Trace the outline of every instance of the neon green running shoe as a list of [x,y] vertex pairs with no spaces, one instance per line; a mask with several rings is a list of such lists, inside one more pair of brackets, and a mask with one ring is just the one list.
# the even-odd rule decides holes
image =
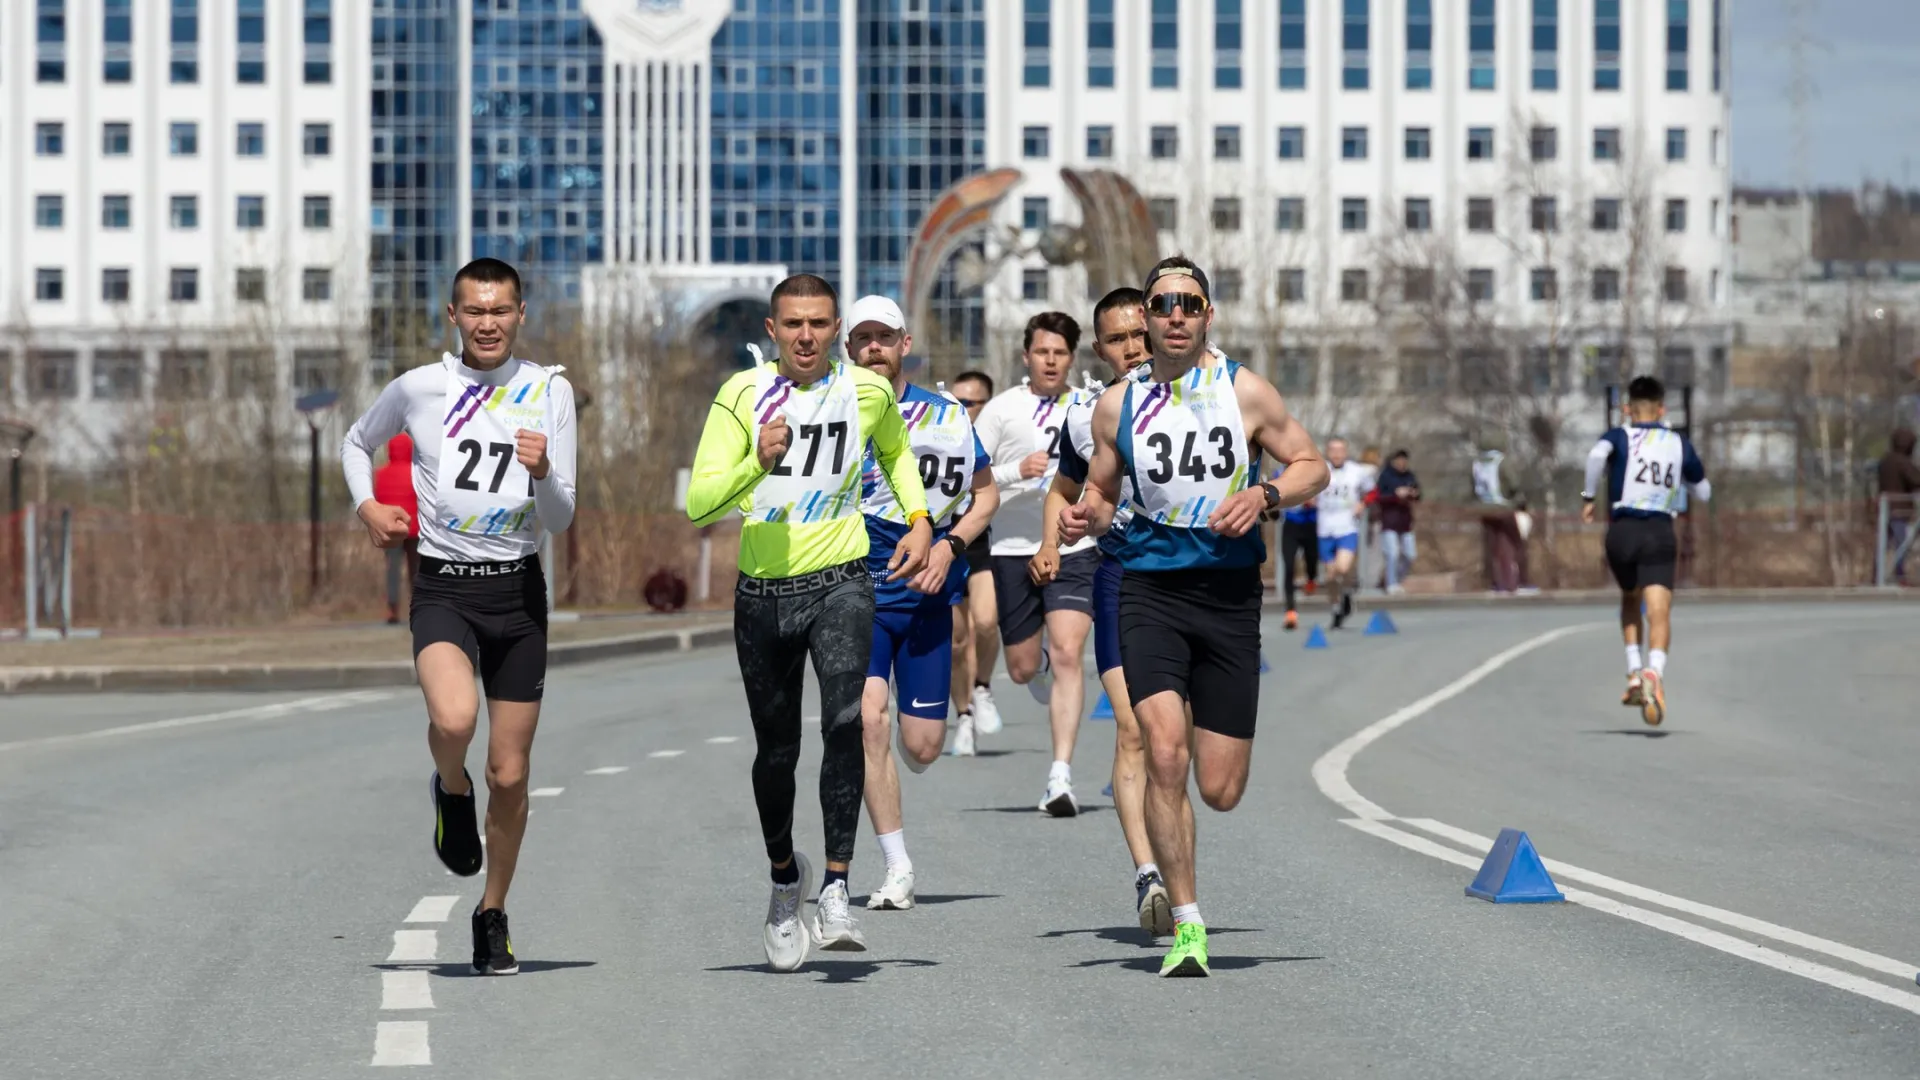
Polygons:
[[1161,977],[1208,977],[1210,973],[1206,931],[1203,923],[1178,923],[1176,943],[1164,959],[1160,973]]

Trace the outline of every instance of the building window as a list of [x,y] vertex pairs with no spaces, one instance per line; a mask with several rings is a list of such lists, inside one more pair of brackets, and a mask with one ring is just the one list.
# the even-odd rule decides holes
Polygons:
[[1620,158],[1620,128],[1596,128],[1594,132],[1593,155],[1595,161],[1614,161]]
[[27,355],[28,397],[33,401],[71,399],[78,397],[78,358],[76,353],[62,350],[58,351],[32,350]]
[[1490,91],[1495,89],[1495,63],[1496,39],[1495,0],[1470,0],[1468,31],[1469,61],[1468,86],[1471,91]]
[[63,124],[59,122],[42,122],[35,125],[35,151],[37,156],[50,157],[61,157],[64,152],[64,133]]
[[102,125],[102,155],[108,157],[129,156],[131,151],[131,126],[126,123],[113,122]]
[[239,123],[236,128],[236,155],[242,157],[257,157],[264,156],[264,123]]
[[130,297],[130,270],[126,268],[104,268],[102,272],[102,289],[101,296],[102,302],[111,304],[128,302]]
[[1668,233],[1685,233],[1687,226],[1687,199],[1667,199],[1665,206],[1665,228]]
[[1430,129],[1425,127],[1408,127],[1405,131],[1404,149],[1406,160],[1430,160],[1432,147]]
[[210,356],[205,350],[169,350],[161,352],[159,359],[159,376],[155,389],[157,395],[170,401],[204,400],[210,392]]
[[1529,137],[1529,148],[1531,160],[1538,162],[1549,162],[1557,159],[1557,128],[1537,126],[1531,129]]
[[169,152],[171,156],[182,157],[197,157],[198,146],[197,135],[197,124],[193,122],[174,122],[169,125]]
[[138,352],[118,350],[101,350],[93,355],[91,397],[96,400],[113,401],[127,401],[140,399],[144,363],[142,355]]
[[1599,303],[1616,302],[1620,299],[1621,280],[1619,270],[1612,268],[1599,268],[1593,271],[1591,295],[1592,300]]
[[1114,86],[1115,63],[1114,53],[1115,38],[1114,0],[1089,0],[1087,37],[1088,57],[1087,81],[1090,88],[1110,88]]
[[1677,304],[1684,303],[1688,300],[1687,273],[1684,268],[1670,267],[1665,269],[1663,294],[1666,302]]
[[302,206],[303,227],[309,230],[326,230],[331,228],[331,201],[329,196],[322,195],[318,196],[304,196]]
[[1468,199],[1467,217],[1468,231],[1478,233],[1489,233],[1495,230],[1495,217],[1494,200],[1489,197],[1474,197]]
[[132,0],[103,0],[103,65],[102,78],[105,83],[122,84],[131,82],[133,73],[132,54],[133,29],[132,24]]
[[1594,87],[1595,91],[1618,91],[1621,86],[1621,0],[1594,0],[1594,46],[1595,50]]
[[1708,228],[1710,235],[1716,236],[1720,235],[1721,229],[1720,223],[1721,219],[1721,201],[1716,198],[1711,200]]
[[236,270],[235,285],[235,295],[237,300],[242,302],[257,303],[265,302],[266,296],[266,277],[264,268],[250,267],[243,267]]
[[1221,232],[1238,232],[1241,227],[1241,200],[1236,197],[1219,197],[1212,200],[1211,220],[1214,230]]
[[1552,268],[1533,268],[1530,273],[1530,296],[1536,303],[1557,300],[1557,272]]
[[308,302],[327,302],[332,298],[331,283],[331,271],[324,267],[305,267],[302,272],[302,300]]
[[1304,160],[1306,146],[1303,126],[1283,126],[1278,129],[1277,144],[1278,158],[1282,160]]
[[1150,85],[1156,89],[1177,89],[1179,68],[1178,41],[1179,0],[1151,0],[1150,55]]
[[1243,278],[1240,270],[1231,268],[1218,270],[1211,278],[1212,287],[1215,298],[1224,303],[1237,303],[1242,299],[1243,289]]
[[1045,268],[1035,269],[1022,269],[1022,300],[1043,302],[1049,299],[1048,272]]
[[1306,291],[1305,272],[1303,268],[1283,268],[1278,272],[1277,289],[1277,299],[1284,304],[1306,302]]
[[1407,49],[1405,87],[1409,90],[1430,90],[1432,86],[1432,0],[1407,0],[1406,23],[1406,45]]
[[1050,87],[1050,42],[1051,0],[1023,0],[1023,86],[1041,88]]
[[1422,303],[1432,301],[1434,294],[1434,272],[1431,268],[1419,267],[1404,268],[1402,275],[1402,297],[1407,302]]
[[1036,197],[1025,197],[1022,201],[1022,228],[1027,230],[1042,231],[1048,229],[1050,224],[1049,201],[1044,195]]
[[1467,160],[1492,160],[1495,153],[1493,128],[1489,127],[1473,127],[1468,129],[1467,142]]
[[323,85],[331,83],[331,30],[332,0],[304,0],[303,39],[304,53],[303,82],[310,85]]
[[1712,92],[1719,93],[1722,89],[1722,79],[1723,75],[1722,54],[1724,32],[1723,27],[1723,0],[1712,0]]
[[1670,162],[1685,162],[1687,155],[1687,129],[1683,127],[1667,128],[1666,137],[1666,160]]
[[1342,47],[1342,85],[1345,90],[1367,90],[1370,85],[1370,45],[1369,0],[1342,0],[1343,12]]
[[1150,217],[1158,231],[1171,232],[1177,230],[1177,200],[1169,197],[1157,197],[1148,200]]
[[1277,200],[1275,226],[1277,232],[1302,232],[1305,228],[1305,218],[1304,199],[1300,197],[1281,197]]
[[1558,0],[1531,0],[1532,6],[1532,89],[1539,91],[1555,91],[1558,87]]
[[1045,126],[1025,126],[1022,133],[1022,156],[1028,159],[1046,159],[1050,153],[1050,135],[1049,128]]
[[35,269],[35,299],[39,302],[52,303],[61,302],[64,297],[64,271],[59,268],[40,267]]
[[1369,288],[1368,273],[1365,269],[1346,269],[1341,272],[1341,301],[1346,302],[1366,302],[1370,294]]
[[1710,271],[1710,281],[1709,302],[1718,304],[1721,300],[1721,271],[1716,268]]
[[1150,153],[1153,159],[1166,160],[1178,158],[1178,132],[1175,126],[1153,126],[1150,131]]
[[1493,302],[1495,288],[1494,270],[1486,268],[1474,268],[1467,272],[1467,299],[1472,302]]
[[1621,223],[1621,201],[1617,198],[1595,198],[1593,205],[1592,231],[1609,233],[1619,231]]
[[1343,232],[1366,232],[1368,225],[1368,207],[1366,198],[1342,198],[1341,227]]
[[39,229],[57,230],[64,227],[64,196],[57,194],[42,194],[35,197],[35,227]]
[[342,355],[336,350],[296,350],[293,357],[292,371],[293,389],[298,393],[307,393],[323,389],[336,388],[341,385]]
[[236,81],[241,84],[260,84],[265,82],[266,74],[265,36],[266,32],[265,0],[236,0]]
[[1282,90],[1304,90],[1307,84],[1306,15],[1306,0],[1280,0],[1278,88]]
[[260,350],[233,350],[228,353],[226,389],[228,396],[235,399],[256,400],[266,397],[277,381],[274,358],[271,352]]
[[179,230],[192,230],[198,228],[197,195],[175,195],[170,198],[170,220],[172,228]]
[[326,123],[310,123],[303,126],[302,146],[304,157],[325,158],[330,156],[330,125]]
[[123,194],[108,194],[102,196],[101,228],[108,230],[124,230],[130,228],[130,196]]
[[1536,196],[1531,199],[1530,208],[1530,226],[1533,231],[1544,233],[1554,233],[1558,231],[1557,198],[1552,196]]
[[1241,128],[1237,125],[1216,125],[1214,129],[1214,157],[1218,160],[1239,160],[1241,156]]
[[1215,0],[1215,30],[1214,81],[1216,89],[1239,89],[1242,85],[1242,23],[1241,0]]
[[1688,58],[1690,34],[1690,0],[1667,0],[1667,49],[1666,90],[1683,92],[1689,89],[1689,69]]
[[1114,127],[1107,125],[1094,125],[1087,128],[1086,156],[1091,159],[1111,159],[1114,152]]
[[1367,128],[1363,126],[1342,128],[1342,158],[1346,160],[1366,160],[1368,153],[1368,137]]
[[64,83],[66,60],[66,0],[36,0],[36,81],[40,83]]
[[1404,214],[1404,222],[1406,230],[1413,233],[1423,233],[1430,232],[1432,227],[1432,217],[1431,200],[1427,198],[1409,198],[1405,201]]
[[174,84],[197,84],[198,77],[199,0],[171,0],[170,19],[170,46],[169,81]]
[[1718,127],[1711,129],[1710,146],[1710,162],[1716,167],[1722,164],[1722,144],[1721,131]]
[[237,197],[236,208],[236,228],[244,230],[253,229],[261,229],[265,227],[265,197],[258,195],[242,195]]

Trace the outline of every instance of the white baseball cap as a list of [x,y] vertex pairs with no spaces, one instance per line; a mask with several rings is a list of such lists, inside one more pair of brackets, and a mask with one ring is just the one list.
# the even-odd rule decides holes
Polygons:
[[904,331],[906,327],[905,318],[899,306],[891,299],[878,295],[867,295],[854,302],[848,310],[843,323],[843,340],[849,338],[854,329],[865,322],[878,322],[894,330]]

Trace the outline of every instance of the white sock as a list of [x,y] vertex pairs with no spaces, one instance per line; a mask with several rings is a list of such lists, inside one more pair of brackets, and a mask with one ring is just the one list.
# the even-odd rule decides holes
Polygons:
[[1056,759],[1052,764],[1049,776],[1050,780],[1057,778],[1071,783],[1071,768],[1068,762]]
[[898,868],[910,868],[911,862],[906,851],[903,830],[896,830],[886,834],[878,834],[876,838],[883,854],[887,868],[891,870]]
[[1153,862],[1149,862],[1138,865],[1136,869],[1136,877],[1143,877],[1151,874],[1158,873],[1158,866]]
[[1625,648],[1625,656],[1629,675],[1637,674],[1642,667],[1641,652],[1639,644],[1627,644]]
[[1660,649],[1650,649],[1648,653],[1648,667],[1657,675],[1663,677],[1667,659],[1667,651]]
[[1204,922],[1199,913],[1199,904],[1193,904],[1173,906],[1172,913],[1176,925],[1187,923],[1192,923],[1204,927]]

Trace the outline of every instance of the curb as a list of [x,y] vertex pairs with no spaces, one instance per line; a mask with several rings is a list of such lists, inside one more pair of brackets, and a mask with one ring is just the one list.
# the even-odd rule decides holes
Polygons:
[[[303,664],[197,665],[139,667],[32,667],[0,668],[0,692],[17,693],[163,692],[220,690],[244,692],[336,690],[411,686],[417,683],[411,660],[348,664]],[[548,667],[562,667],[611,659],[693,650],[733,643],[731,623],[668,631],[659,631],[549,646]]]

